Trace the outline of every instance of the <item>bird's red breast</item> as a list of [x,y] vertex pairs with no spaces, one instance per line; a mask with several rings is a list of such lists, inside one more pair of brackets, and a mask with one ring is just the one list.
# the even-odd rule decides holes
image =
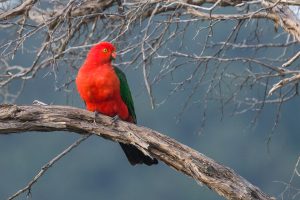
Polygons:
[[76,83],[78,91],[81,97],[86,103],[86,108],[91,111],[96,111],[101,113],[112,117],[118,115],[121,119],[126,121],[130,121],[129,113],[126,105],[123,101],[120,94],[120,82],[117,76],[111,63],[111,55],[115,53],[115,48],[105,44],[99,47],[97,45],[91,49],[84,63],[80,69],[76,78]]

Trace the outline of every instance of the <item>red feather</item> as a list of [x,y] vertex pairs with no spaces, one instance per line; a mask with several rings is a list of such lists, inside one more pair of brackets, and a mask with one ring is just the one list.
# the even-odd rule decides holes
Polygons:
[[[77,89],[82,99],[85,101],[87,110],[94,111],[113,117],[118,115],[122,120],[130,122],[135,122],[134,117],[130,115],[128,108],[121,95],[119,78],[115,71],[114,67],[112,66],[111,61],[117,55],[115,54],[116,48],[110,43],[106,42],[102,42],[92,47],[86,59],[79,71],[76,80]],[[126,155],[129,161],[132,165],[146,163],[144,164],[151,165],[159,163],[156,159],[143,154],[143,153],[133,145],[120,143],[120,144]]]
[[120,94],[120,82],[115,72],[111,63],[111,57],[115,52],[115,47],[109,43],[103,43],[103,42],[98,45],[94,46],[90,51],[84,63],[80,69],[77,76],[76,81],[77,88],[81,98],[85,101],[87,109],[91,111],[95,111],[112,117],[118,115],[121,119],[129,122],[131,118],[126,105],[123,101]]

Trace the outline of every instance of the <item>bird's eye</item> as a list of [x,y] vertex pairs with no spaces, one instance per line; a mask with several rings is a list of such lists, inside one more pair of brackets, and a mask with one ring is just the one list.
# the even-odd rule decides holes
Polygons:
[[107,53],[108,51],[107,47],[106,49],[105,47],[103,50],[104,53]]

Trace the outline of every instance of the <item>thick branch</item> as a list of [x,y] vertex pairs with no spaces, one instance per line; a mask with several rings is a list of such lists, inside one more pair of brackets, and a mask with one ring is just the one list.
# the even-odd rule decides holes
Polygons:
[[296,41],[300,41],[300,23],[299,19],[295,15],[290,9],[288,6],[282,5],[276,5],[276,3],[272,3],[265,1],[262,2],[263,6],[267,7],[265,8],[270,8],[269,10],[270,14],[274,14],[277,15],[277,19],[274,20],[275,22],[280,24],[284,30],[293,36],[298,40]]
[[168,137],[153,130],[143,127],[139,127],[133,124],[120,121],[113,123],[109,117],[100,115],[97,119],[97,124],[93,123],[94,118],[94,114],[85,110],[64,106],[28,106],[6,105],[0,105],[0,134],[20,133],[27,131],[41,131],[45,132],[56,131],[64,131],[75,132],[81,134],[93,133],[107,139],[118,142],[129,143],[136,145],[141,150],[146,152],[164,162],[171,167],[191,177],[197,181],[203,183],[216,192],[227,199],[254,200],[271,200],[275,199],[265,194],[246,180],[237,174],[231,169],[220,164],[198,152]]
[[[300,4],[299,0],[280,0],[278,3],[286,5],[294,5],[297,6],[295,5],[299,6]],[[265,0],[273,3],[275,3],[279,0]]]

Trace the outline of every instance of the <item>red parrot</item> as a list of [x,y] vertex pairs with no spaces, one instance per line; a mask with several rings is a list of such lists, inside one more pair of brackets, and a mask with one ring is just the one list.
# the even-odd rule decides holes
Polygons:
[[[82,99],[84,100],[87,110],[113,117],[117,117],[127,122],[136,123],[136,118],[133,101],[127,80],[125,74],[118,68],[112,65],[111,61],[116,58],[116,50],[115,46],[108,42],[100,42],[91,48],[84,63],[79,70],[76,79],[77,89]],[[153,158],[144,154],[133,145],[121,143],[120,144],[127,158],[132,165],[139,164],[143,164],[150,165],[158,163],[157,159]]]

